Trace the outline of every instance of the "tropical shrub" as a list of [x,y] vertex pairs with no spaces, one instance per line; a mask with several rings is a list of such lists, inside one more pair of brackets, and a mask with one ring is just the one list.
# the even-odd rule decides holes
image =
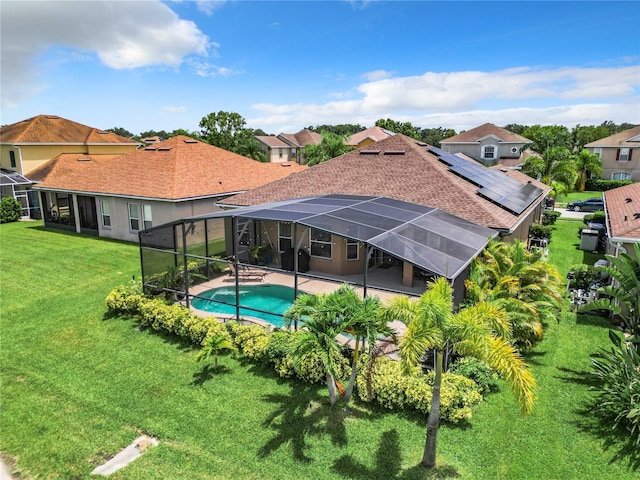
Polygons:
[[465,356],[467,357],[461,357],[454,361],[447,372],[463,376],[472,380],[476,383],[481,394],[485,396],[498,390],[498,385],[497,381],[499,377],[495,371],[484,362],[473,357]]
[[529,236],[535,238],[546,239],[550,242],[551,238],[553,227],[550,225],[534,224],[529,227]]
[[585,190],[590,191],[606,191],[623,186],[625,186],[633,183],[633,181],[627,180],[613,180],[597,179],[587,179],[585,185]]
[[[366,402],[375,402],[389,409],[415,409],[424,413],[429,413],[435,376],[433,372],[423,373],[418,368],[414,368],[407,372],[403,371],[402,364],[387,357],[378,357],[375,361],[374,367],[369,371],[367,367],[368,356],[363,355],[359,363],[359,374],[356,381],[358,398]],[[453,423],[469,420],[472,414],[472,408],[482,400],[482,396],[474,381],[457,374],[448,373],[442,376],[440,412],[441,419]]]
[[0,200],[0,223],[8,223],[17,221],[21,218],[22,214],[22,208],[19,202],[15,198],[11,197],[5,197]]
[[609,330],[609,336],[612,344],[608,350],[602,349],[597,353],[591,356],[592,368],[592,377],[596,385],[592,389],[597,392],[592,407],[595,413],[603,418],[613,422],[614,427],[626,429],[636,445],[640,446],[640,344],[625,342],[623,337],[616,332]]
[[601,272],[597,267],[584,264],[577,264],[570,266],[569,271],[573,273],[573,278],[569,279],[569,288],[574,289],[588,289],[591,283],[601,278]]
[[604,211],[598,211],[600,212],[595,212],[591,214],[588,214],[584,215],[583,219],[583,223],[585,224],[592,223],[598,223],[603,224],[605,223],[606,215]]
[[226,325],[234,344],[238,350],[248,358],[255,360],[262,360],[267,359],[269,340],[271,335],[267,327],[259,325],[245,325],[234,322],[228,322]]
[[115,288],[109,293],[106,299],[107,306],[110,312],[127,316],[136,315],[139,313],[140,304],[145,298],[139,284],[133,282],[128,285],[122,285]]
[[560,212],[556,211],[546,210],[543,213],[542,225],[552,225],[556,222],[560,215]]

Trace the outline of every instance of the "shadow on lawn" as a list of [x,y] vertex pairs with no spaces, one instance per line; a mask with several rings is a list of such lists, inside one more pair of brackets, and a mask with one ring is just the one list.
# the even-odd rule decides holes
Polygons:
[[457,470],[452,467],[445,466],[427,470],[420,464],[402,471],[402,461],[399,443],[399,436],[397,431],[393,429],[382,434],[375,457],[375,466],[369,467],[356,461],[349,455],[344,455],[334,463],[331,469],[343,477],[356,480],[360,479],[365,480],[413,480],[435,478],[445,479],[459,477]]
[[223,374],[227,374],[231,372],[230,368],[224,365],[219,364],[216,366],[210,364],[206,364],[197,372],[193,374],[192,386],[202,386],[206,382],[214,378],[215,376]]
[[640,470],[640,449],[638,445],[634,444],[633,439],[629,432],[623,428],[613,428],[611,419],[600,416],[596,414],[593,406],[595,399],[585,405],[583,409],[579,410],[580,420],[576,422],[576,426],[583,432],[592,435],[601,441],[603,450],[609,452],[613,453],[610,464],[621,464],[626,463],[628,468],[633,471]]

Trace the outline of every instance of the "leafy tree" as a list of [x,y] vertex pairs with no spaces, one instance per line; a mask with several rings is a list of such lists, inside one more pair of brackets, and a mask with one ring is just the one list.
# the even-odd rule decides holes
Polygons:
[[402,123],[388,118],[386,119],[380,119],[375,122],[375,126],[377,126],[396,133],[403,134],[410,137],[420,140],[420,128],[412,125],[410,122],[406,122]]
[[232,152],[240,153],[245,146],[255,141],[252,130],[245,127],[246,123],[245,119],[237,113],[220,111],[216,113],[211,113],[201,119],[199,125],[201,129],[201,138],[207,143]]
[[126,138],[130,138],[134,137],[134,134],[127,130],[127,129],[120,127],[112,127],[114,128],[107,129],[107,131]]
[[236,349],[229,334],[226,332],[219,332],[211,335],[207,335],[203,341],[203,347],[196,356],[196,360],[199,362],[210,358],[214,358],[214,368],[218,369],[218,356],[228,354],[236,351]]
[[270,136],[265,131],[259,128],[253,130],[253,135],[256,136]]
[[465,283],[467,290],[467,301],[473,304],[483,302],[503,308],[511,325],[513,344],[528,349],[536,341],[542,338],[544,322],[556,320],[561,310],[563,289],[562,278],[557,268],[550,264],[539,250],[529,251],[523,242],[508,243],[492,240],[482,254],[473,261],[469,278]]
[[267,158],[266,153],[255,138],[250,138],[252,139],[247,139],[246,143],[240,145],[237,153],[257,161],[262,162],[268,162]]
[[505,338],[509,337],[509,327],[505,311],[482,302],[453,313],[452,288],[443,277],[428,285],[428,289],[417,300],[402,296],[395,297],[383,307],[387,320],[400,320],[407,325],[406,331],[400,342],[400,355],[404,368],[409,369],[419,363],[427,350],[435,349],[436,361],[434,385],[427,425],[426,441],[422,461],[423,466],[430,468],[436,465],[436,452],[444,351],[451,347],[457,354],[471,356],[483,361],[504,378],[514,394],[523,414],[529,413],[534,409],[536,382],[528,367],[516,351]]
[[505,129],[515,134],[519,135],[524,136],[525,132],[529,127],[525,125],[515,124],[509,124],[502,127]]
[[545,151],[541,157],[532,155],[526,158],[523,164],[523,172],[532,177],[538,179],[549,186],[554,182],[559,182],[565,184],[569,190],[576,183],[576,176],[575,167],[571,153],[566,147],[551,147]]
[[341,124],[337,125],[320,125],[313,127],[308,127],[307,129],[318,133],[329,132],[339,136],[344,136],[348,137],[354,134],[367,129],[363,126],[358,124]]
[[604,286],[598,290],[600,297],[595,301],[588,303],[579,312],[589,312],[599,310],[607,310],[613,313],[622,323],[631,335],[630,340],[634,342],[640,347],[640,243],[633,243],[634,257],[623,251],[618,257],[609,254],[605,255],[611,266],[597,267],[607,273],[615,280],[611,285]]
[[428,144],[436,147],[440,147],[440,142],[445,139],[451,137],[455,135],[455,130],[451,129],[445,129],[441,127],[436,128],[421,129],[419,135],[419,139],[424,142]]
[[17,221],[21,218],[22,214],[22,207],[18,200],[13,197],[5,197],[0,200],[0,223],[8,223]]
[[320,144],[309,144],[305,146],[304,153],[307,160],[307,165],[311,166],[316,165],[325,161],[339,156],[349,151],[350,147],[345,144],[346,137],[337,135],[333,133],[325,131],[321,133],[323,138]]
[[599,177],[602,171],[602,166],[600,158],[596,154],[592,153],[585,149],[582,149],[579,153],[573,156],[573,160],[577,175],[576,189],[579,191],[584,191],[587,178],[591,173]]
[[166,139],[169,138],[169,134],[164,130],[157,131],[153,130],[148,130],[150,131],[141,132],[140,135],[141,138],[146,138],[158,136],[162,139]]
[[555,125],[549,126],[534,125],[525,129],[523,136],[533,141],[528,147],[541,154],[543,154],[553,148],[563,148],[570,151],[572,144],[571,134],[567,127]]
[[571,130],[572,142],[572,150],[576,152],[581,152],[586,144],[590,143],[610,135],[608,129],[603,126],[582,126],[578,124]]

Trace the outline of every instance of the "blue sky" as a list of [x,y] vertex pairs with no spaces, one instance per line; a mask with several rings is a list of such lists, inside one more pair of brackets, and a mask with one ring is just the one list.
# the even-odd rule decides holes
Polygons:
[[461,131],[484,123],[561,124],[566,126],[599,124],[606,120],[640,124],[640,1],[528,2],[284,1],[72,1],[0,1],[1,68],[0,87],[2,125],[40,114],[54,114],[100,128],[123,127],[136,134],[146,130],[199,129],[199,120],[210,112],[235,111],[245,118],[248,126],[276,134],[322,124],[358,123],[368,127],[381,117],[410,122],[423,128],[444,127]]

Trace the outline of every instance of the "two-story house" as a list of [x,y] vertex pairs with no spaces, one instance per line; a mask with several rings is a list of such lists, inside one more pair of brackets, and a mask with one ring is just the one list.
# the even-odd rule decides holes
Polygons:
[[305,147],[310,144],[318,144],[322,142],[322,135],[307,129],[303,129],[294,134],[282,133],[276,136],[257,136],[255,137],[267,155],[267,159],[271,162],[296,162],[302,164],[306,163],[304,151]]
[[441,148],[446,152],[453,154],[461,153],[487,166],[492,166],[502,163],[514,164],[523,159],[523,148],[532,141],[491,123],[487,123],[441,141]]
[[598,155],[602,163],[602,178],[604,179],[640,181],[640,125],[630,129],[590,143],[584,146],[587,150]]

